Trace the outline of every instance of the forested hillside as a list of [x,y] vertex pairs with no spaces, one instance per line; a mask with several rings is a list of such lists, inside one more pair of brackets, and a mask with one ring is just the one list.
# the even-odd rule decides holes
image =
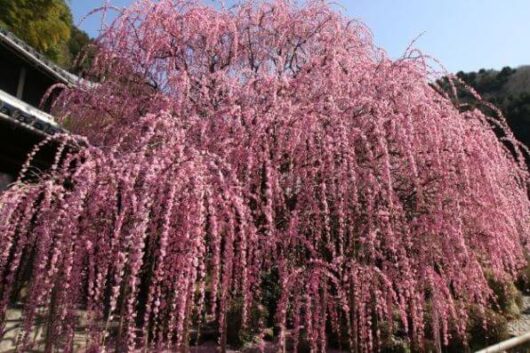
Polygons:
[[[504,67],[501,71],[480,69],[478,72],[458,72],[457,76],[471,86],[487,100],[500,108],[506,117],[516,137],[527,146],[530,146],[530,66],[523,66],[518,68]],[[464,99],[469,98],[469,93],[463,92],[459,92],[459,96]]]
[[73,24],[73,17],[68,3],[64,0],[43,0],[39,1],[17,0],[0,0],[0,27],[13,33],[54,62],[71,71],[77,72],[82,68],[74,61],[79,53],[90,41],[89,36]]

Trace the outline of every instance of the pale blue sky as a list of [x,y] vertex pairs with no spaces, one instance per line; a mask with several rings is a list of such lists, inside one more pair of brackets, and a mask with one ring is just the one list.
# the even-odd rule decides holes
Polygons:
[[[481,68],[493,68],[498,69],[508,65],[514,67],[530,64],[530,0],[335,0],[334,2],[342,5],[348,16],[359,19],[368,25],[374,35],[375,43],[386,50],[392,58],[399,57],[414,38],[423,33],[416,43],[415,47],[440,60],[449,71],[475,71]],[[102,4],[103,0],[70,0],[74,15],[77,22],[92,9]],[[81,23],[81,28],[93,36],[97,35],[100,21],[95,15]],[[108,0],[115,6],[125,6],[134,0]],[[209,0],[205,3],[215,3]]]

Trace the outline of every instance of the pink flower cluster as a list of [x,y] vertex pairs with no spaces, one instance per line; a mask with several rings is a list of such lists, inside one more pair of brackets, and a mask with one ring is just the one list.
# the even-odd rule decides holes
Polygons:
[[55,109],[71,129],[87,138],[86,146],[61,150],[54,167],[36,183],[18,182],[0,196],[0,331],[5,326],[6,310],[15,298],[24,301],[24,333],[19,339],[22,350],[31,348],[31,329],[38,313],[48,316],[48,346],[71,353],[80,310],[86,312],[89,347],[95,351],[161,351],[165,349],[186,349],[202,326],[216,321],[222,349],[226,348],[227,314],[235,302],[242,302],[242,323],[249,324],[251,312],[263,304],[263,275],[277,272],[280,291],[274,316],[278,330],[277,343],[282,352],[304,339],[313,352],[325,352],[332,334],[352,352],[374,352],[384,338],[384,327],[401,332],[419,347],[427,336],[446,344],[453,335],[464,339],[470,306],[486,309],[492,296],[484,272],[510,281],[524,262],[529,232],[528,176],[520,146],[499,116],[503,142],[496,135],[489,119],[477,110],[462,112],[435,88],[424,58],[409,56],[394,62],[373,45],[369,31],[361,24],[347,19],[319,0],[298,7],[285,0],[257,3],[250,1],[228,10],[219,10],[182,0],[139,1],[123,12],[98,41],[99,50],[89,75],[101,81],[96,87],[69,90],[56,101]]

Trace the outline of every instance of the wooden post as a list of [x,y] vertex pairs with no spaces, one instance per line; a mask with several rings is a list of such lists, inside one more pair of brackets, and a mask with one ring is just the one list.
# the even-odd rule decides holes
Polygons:
[[25,83],[26,79],[26,68],[24,67],[23,66],[20,70],[16,96],[17,98],[22,100],[23,96]]

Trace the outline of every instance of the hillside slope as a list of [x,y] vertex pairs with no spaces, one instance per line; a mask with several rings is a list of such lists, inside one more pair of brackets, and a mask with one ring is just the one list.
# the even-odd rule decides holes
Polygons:
[[515,69],[506,67],[499,71],[495,70],[486,70],[482,69],[477,72],[458,72],[457,76],[478,91],[485,99],[499,107],[505,115],[509,125],[517,138],[527,146],[530,147],[530,66],[522,66]]

